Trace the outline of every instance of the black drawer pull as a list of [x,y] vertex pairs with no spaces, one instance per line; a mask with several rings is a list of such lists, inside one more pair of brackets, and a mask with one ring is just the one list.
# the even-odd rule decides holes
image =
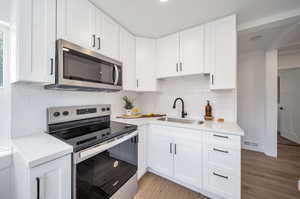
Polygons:
[[213,175],[226,179],[230,178],[227,176],[221,175],[214,172],[213,171]]
[[225,153],[229,153],[229,151],[222,150],[215,148],[212,149],[215,151]]
[[215,137],[227,139],[230,137],[226,136],[225,136],[214,134],[213,136]]
[[37,184],[37,199],[40,199],[40,179],[38,178],[36,178]]

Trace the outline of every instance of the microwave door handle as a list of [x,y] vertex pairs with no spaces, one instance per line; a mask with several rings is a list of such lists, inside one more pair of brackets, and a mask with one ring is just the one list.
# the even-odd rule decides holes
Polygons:
[[115,80],[114,85],[117,85],[119,80],[119,73],[117,65],[114,65],[115,71]]

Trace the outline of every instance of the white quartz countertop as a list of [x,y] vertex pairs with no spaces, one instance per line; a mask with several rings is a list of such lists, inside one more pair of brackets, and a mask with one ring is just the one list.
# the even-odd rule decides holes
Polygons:
[[195,123],[187,124],[173,122],[163,121],[156,120],[159,118],[150,118],[130,119],[126,119],[114,118],[113,121],[126,123],[135,125],[140,126],[148,124],[154,124],[168,126],[181,128],[185,128],[204,131],[209,131],[222,133],[241,136],[244,136],[244,131],[240,128],[238,124],[234,122],[229,122],[205,121],[204,124],[199,125],[197,120]]
[[10,167],[11,161],[11,154],[12,154],[10,149],[8,148],[0,148],[0,170]]
[[118,122],[130,124],[134,125],[141,126],[149,124],[149,122],[154,121],[155,121],[159,118],[146,118],[130,119],[114,118],[111,120]]
[[12,140],[12,144],[14,148],[14,150],[20,154],[26,163],[30,168],[35,167],[46,162],[56,159],[73,152],[73,147],[46,133],[39,133],[37,134],[33,134],[28,136],[17,138]]

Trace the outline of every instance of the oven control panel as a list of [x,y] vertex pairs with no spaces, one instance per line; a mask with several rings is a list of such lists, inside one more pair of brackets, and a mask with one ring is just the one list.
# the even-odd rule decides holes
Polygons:
[[107,104],[103,104],[101,105],[78,106],[60,107],[56,107],[48,108],[47,111],[48,124],[53,124],[77,120],[90,118],[102,116],[106,116],[111,114],[111,105]]

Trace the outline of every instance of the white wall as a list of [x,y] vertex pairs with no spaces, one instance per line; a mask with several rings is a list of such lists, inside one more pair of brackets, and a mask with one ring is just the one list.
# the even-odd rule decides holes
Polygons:
[[[298,69],[283,70],[279,71],[280,81],[280,105],[285,109],[279,111],[279,126],[280,132],[282,136],[287,138],[300,144],[300,105],[299,107],[300,97],[299,87],[300,83],[300,68]],[[300,60],[299,65],[300,67]]]
[[16,137],[23,136],[33,133],[43,133],[46,129],[46,108],[54,106],[65,106],[82,105],[105,104],[112,104],[112,114],[115,115],[119,114],[123,114],[123,102],[121,98],[125,94],[135,99],[137,95],[133,93],[126,93],[122,92],[112,93],[105,93],[81,92],[59,91],[46,90],[40,86],[27,85],[23,84],[14,84],[12,87],[12,137]]
[[[238,123],[245,132],[245,136],[243,138],[243,148],[258,151],[263,151],[263,143],[265,128],[265,51],[255,51],[250,53],[242,54],[238,55],[238,83],[237,98],[238,96],[237,105]],[[249,145],[245,145],[244,142],[249,142],[257,145],[258,146]]]
[[11,93],[11,87],[9,81],[9,70],[8,51],[9,45],[8,40],[9,42],[8,35],[8,29],[7,29],[0,24],[0,31],[4,32],[4,47],[6,51],[4,53],[4,58],[3,79],[3,88],[0,88],[0,147],[5,147],[9,146],[10,134],[11,120],[10,122],[11,116],[10,118],[11,108],[11,96],[10,91]]
[[0,21],[8,23],[10,18],[10,6],[11,0],[0,0]]
[[292,53],[284,52],[280,53],[278,57],[278,61],[279,69],[299,68],[300,68],[300,50],[296,50],[298,51],[290,52]]
[[213,115],[217,118],[223,117],[227,121],[236,121],[236,92],[231,90],[232,91],[223,91],[213,92],[209,90],[209,76],[195,76],[193,77],[185,77],[173,78],[159,81],[160,91],[159,93],[150,93],[142,94],[139,98],[139,102],[141,106],[143,112],[165,113],[169,115],[179,117],[181,113],[181,103],[177,101],[176,111],[172,108],[174,100],[178,97],[184,98],[185,105],[185,109],[188,113],[188,117],[204,119],[203,118],[205,112],[206,100],[210,100],[213,108]]
[[277,89],[278,67],[278,50],[271,50],[266,52],[266,76],[265,74],[266,80],[266,102],[265,100],[266,106],[266,126],[264,140],[264,151],[267,155],[275,157],[277,157],[277,124],[278,120],[277,115],[278,111],[277,106]]

